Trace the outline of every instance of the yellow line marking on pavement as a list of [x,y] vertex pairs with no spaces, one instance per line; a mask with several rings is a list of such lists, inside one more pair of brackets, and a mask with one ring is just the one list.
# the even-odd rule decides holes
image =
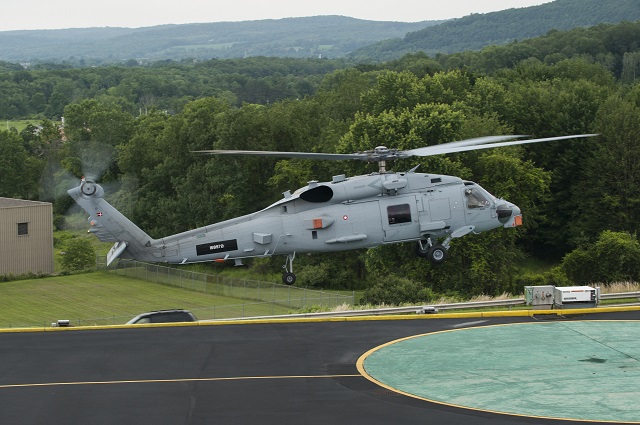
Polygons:
[[490,311],[450,313],[379,315],[347,317],[317,318],[313,317],[299,318],[283,318],[228,320],[191,322],[183,323],[168,323],[146,324],[66,327],[7,328],[0,329],[0,333],[55,332],[98,330],[131,329],[178,327],[215,326],[242,325],[271,324],[314,323],[376,321],[413,320],[423,320],[463,318],[530,317],[546,315],[566,316],[588,314],[640,311],[640,306],[625,306],[623,307],[607,307],[576,309],[534,310]]
[[198,378],[164,379],[134,380],[95,381],[63,382],[42,383],[20,384],[12,384],[0,385],[0,389],[22,388],[45,387],[67,386],[90,385],[109,385],[126,384],[149,383],[179,383],[202,382],[234,381],[253,380],[271,380],[294,379],[313,379],[336,378],[348,378],[355,377],[362,378],[361,374],[347,374],[343,375],[302,375],[280,376],[256,376],[238,377]]

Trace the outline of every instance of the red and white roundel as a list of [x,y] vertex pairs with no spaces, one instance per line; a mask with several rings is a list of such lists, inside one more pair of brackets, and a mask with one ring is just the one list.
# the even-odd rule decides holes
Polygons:
[[343,220],[348,220],[348,215],[344,215],[343,218]]

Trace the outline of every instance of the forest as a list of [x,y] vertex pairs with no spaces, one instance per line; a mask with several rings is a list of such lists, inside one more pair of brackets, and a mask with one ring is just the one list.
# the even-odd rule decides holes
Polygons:
[[[302,187],[310,180],[326,181],[338,174],[356,175],[376,171],[366,164],[256,158],[213,158],[194,155],[191,150],[236,149],[350,153],[379,145],[407,149],[487,135],[524,134],[536,137],[597,133],[594,138],[397,161],[392,166],[401,172],[420,164],[420,171],[453,175],[478,182],[494,195],[513,201],[523,210],[525,225],[517,230],[497,230],[454,240],[448,261],[437,267],[415,256],[413,243],[338,254],[300,256],[296,261],[298,284],[318,288],[365,289],[367,301],[392,303],[428,300],[436,294],[495,295],[506,291],[520,293],[523,285],[551,282],[585,283],[640,279],[640,245],[636,237],[640,221],[640,83],[640,23],[626,23],[565,31],[553,31],[541,38],[470,52],[432,57],[419,53],[381,64],[349,66],[342,61],[256,58],[188,63],[158,63],[153,66],[66,68],[55,65],[28,71],[9,63],[0,63],[0,117],[6,120],[33,118],[40,124],[0,131],[0,196],[54,201],[56,226],[65,227],[64,215],[72,202],[63,190],[75,185],[81,175],[93,175],[112,185],[107,199],[154,238],[260,210],[281,197],[282,192]],[[280,270],[284,259],[274,258],[247,265],[257,273]],[[529,267],[532,262],[546,264],[543,271]]]

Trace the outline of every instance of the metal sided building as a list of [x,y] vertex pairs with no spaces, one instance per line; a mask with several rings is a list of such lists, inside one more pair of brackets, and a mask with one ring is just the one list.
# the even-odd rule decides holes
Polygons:
[[53,229],[52,204],[44,202],[31,201],[0,197],[0,275],[18,275],[30,273],[39,274],[49,274],[54,272],[53,247]]

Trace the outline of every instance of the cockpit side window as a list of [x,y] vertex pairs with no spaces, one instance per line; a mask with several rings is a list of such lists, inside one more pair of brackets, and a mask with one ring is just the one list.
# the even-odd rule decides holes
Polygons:
[[489,206],[490,202],[482,192],[482,191],[475,187],[465,188],[465,196],[468,208],[471,209],[485,208],[485,207]]

